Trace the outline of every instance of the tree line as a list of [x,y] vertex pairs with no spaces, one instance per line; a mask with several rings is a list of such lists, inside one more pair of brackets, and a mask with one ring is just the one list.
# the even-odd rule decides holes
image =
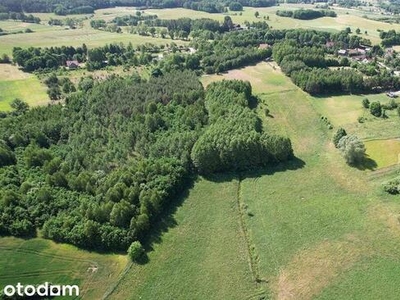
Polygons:
[[252,95],[251,86],[248,82],[236,81],[223,81],[210,84],[207,88],[205,104],[209,113],[210,125],[205,132],[197,141],[194,145],[191,156],[195,166],[201,174],[209,174],[217,172],[230,171],[242,171],[267,166],[268,164],[280,162],[288,160],[293,157],[293,152],[290,140],[282,136],[272,135],[262,131],[261,121],[253,110],[249,108],[250,101],[254,100]]
[[306,20],[310,20],[319,18],[324,17],[336,17],[337,15],[334,11],[328,10],[321,10],[303,9],[299,9],[297,10],[278,10],[276,11],[276,15],[284,17],[288,17],[296,19]]

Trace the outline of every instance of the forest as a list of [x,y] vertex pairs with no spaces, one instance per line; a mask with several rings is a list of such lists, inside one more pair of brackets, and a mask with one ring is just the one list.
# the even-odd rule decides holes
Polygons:
[[[370,45],[369,41],[355,35],[351,36],[347,30],[337,33],[329,33],[295,30],[286,33],[285,40],[281,40],[274,44],[272,57],[280,66],[285,74],[290,77],[295,84],[305,91],[314,95],[325,94],[348,93],[372,93],[396,89],[400,88],[400,82],[388,72],[382,69],[379,73],[374,72],[368,76],[363,76],[361,72],[369,73],[361,68],[343,69],[329,69],[328,67],[336,66],[339,67],[346,67],[349,63],[348,59],[340,59],[326,56],[333,53],[342,47],[356,48],[362,45]],[[381,51],[380,46],[374,46],[369,55],[375,55]],[[326,47],[327,40],[335,44],[333,48]]]
[[249,107],[250,101],[255,101],[250,84],[240,81],[225,81],[213,84],[205,90],[193,72],[185,70],[169,72],[146,80],[135,74],[126,78],[115,76],[105,81],[89,85],[68,96],[65,105],[54,105],[29,109],[23,102],[14,104],[14,112],[2,115],[0,123],[0,234],[24,237],[35,236],[39,228],[44,237],[59,242],[64,242],[91,249],[101,250],[126,251],[131,243],[144,240],[161,213],[171,205],[174,198],[184,190],[197,174],[210,174],[215,172],[247,170],[270,165],[293,158],[293,152],[290,139],[262,132],[259,118]]

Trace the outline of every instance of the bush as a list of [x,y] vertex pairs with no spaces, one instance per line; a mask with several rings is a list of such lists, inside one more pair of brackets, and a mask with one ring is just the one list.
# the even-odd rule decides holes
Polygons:
[[128,254],[132,261],[136,262],[141,258],[144,253],[144,249],[140,242],[138,241],[134,241],[130,246],[128,249]]
[[393,195],[400,194],[400,178],[396,178],[392,180],[384,184],[383,183],[383,187],[384,191],[388,193]]
[[339,140],[340,142],[341,138],[347,135],[346,131],[343,128],[339,128],[336,132],[333,137],[333,142],[336,148],[338,148]]
[[382,114],[382,108],[380,102],[372,102],[370,105],[370,112],[373,116],[378,117],[380,117]]
[[364,98],[362,101],[362,104],[364,108],[369,108],[370,104],[370,102],[368,98]]
[[351,165],[359,163],[364,159],[365,155],[365,146],[363,143],[357,136],[353,135],[348,135],[341,138],[338,144],[338,147],[342,153],[347,163]]

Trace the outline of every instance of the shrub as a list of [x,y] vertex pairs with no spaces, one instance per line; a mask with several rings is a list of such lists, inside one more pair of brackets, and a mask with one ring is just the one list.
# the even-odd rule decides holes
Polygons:
[[395,195],[400,193],[400,178],[396,178],[384,184],[383,187],[384,191],[390,194]]
[[353,135],[348,135],[341,138],[338,144],[338,147],[342,153],[347,163],[351,165],[361,162],[364,158],[365,154],[365,146],[363,143],[357,136]]
[[370,102],[368,98],[364,98],[362,101],[362,104],[364,108],[369,108],[370,104]]
[[130,246],[128,249],[128,254],[132,261],[136,262],[141,258],[144,253],[144,249],[140,242],[138,241],[134,241]]
[[380,102],[372,102],[370,105],[370,112],[373,116],[378,117],[380,117],[382,114],[382,108]]
[[339,140],[340,142],[341,138],[347,135],[346,131],[343,128],[339,128],[336,132],[333,137],[333,142],[336,148],[338,148]]

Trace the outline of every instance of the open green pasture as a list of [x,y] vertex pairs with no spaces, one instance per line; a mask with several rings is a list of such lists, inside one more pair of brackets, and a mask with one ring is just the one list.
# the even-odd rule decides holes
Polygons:
[[[374,102],[378,101],[382,104],[387,104],[392,100],[384,94],[372,94],[368,95],[348,95],[324,97],[310,97],[312,104],[320,115],[328,118],[328,119],[334,127],[333,131],[342,126],[348,133],[355,134],[361,138],[366,140],[375,139],[394,138],[399,137],[399,133],[398,129],[400,125],[400,119],[396,111],[397,110],[386,110],[386,114],[388,118],[381,118],[375,117],[370,113],[369,109],[363,108],[362,101],[364,98],[368,98],[370,102]],[[362,118],[360,123],[359,118]]]
[[49,282],[53,284],[70,285],[75,284],[79,286],[81,298],[86,299],[100,299],[107,291],[110,285],[115,282],[127,263],[126,257],[119,255],[104,255],[87,252],[65,244],[59,244],[46,240],[38,238],[26,240],[13,238],[8,238],[2,237],[0,241],[0,287],[1,291],[7,285],[15,285],[19,282],[24,285],[29,284],[40,284],[45,282]]
[[49,98],[46,92],[47,89],[45,85],[41,83],[37,77],[23,72],[14,66],[6,64],[0,64],[0,111],[6,111],[11,110],[9,103],[16,98],[19,98],[26,102],[31,106],[41,105],[49,103]]

